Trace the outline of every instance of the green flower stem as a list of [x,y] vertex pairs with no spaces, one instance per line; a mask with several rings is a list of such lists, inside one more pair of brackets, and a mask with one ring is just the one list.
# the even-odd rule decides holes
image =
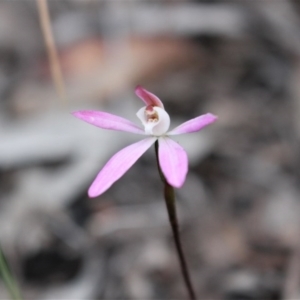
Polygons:
[[175,194],[174,189],[167,181],[161,170],[159,163],[158,152],[158,141],[155,142],[155,147],[156,159],[159,172],[161,179],[164,184],[164,195],[167,209],[170,223],[172,228],[173,236],[180,265],[182,274],[189,296],[190,300],[196,300],[195,293],[191,281],[187,265],[183,251],[179,233],[179,227],[177,217],[175,199]]
[[8,265],[7,264],[2,248],[0,246],[0,275],[3,281],[6,288],[10,295],[10,298],[13,300],[21,300],[22,298],[16,282],[14,279],[13,275],[11,273]]

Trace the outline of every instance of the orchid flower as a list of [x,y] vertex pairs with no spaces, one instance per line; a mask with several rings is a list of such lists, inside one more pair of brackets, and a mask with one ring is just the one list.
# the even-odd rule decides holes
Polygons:
[[96,197],[102,194],[128,170],[158,139],[159,148],[158,153],[160,168],[168,183],[173,187],[180,188],[184,183],[188,169],[188,159],[185,150],[177,143],[172,140],[169,136],[195,132],[216,121],[217,117],[210,113],[205,114],[185,122],[172,130],[168,132],[170,124],[170,118],[161,101],[158,97],[143,88],[139,86],[135,90],[136,95],[145,103],[145,106],[138,110],[137,115],[143,125],[143,129],[130,121],[121,117],[101,111],[86,110],[73,112],[74,116],[88,123],[104,129],[129,132],[148,136],[148,137],[126,147],[115,154],[105,165],[95,179],[88,191],[89,197]]

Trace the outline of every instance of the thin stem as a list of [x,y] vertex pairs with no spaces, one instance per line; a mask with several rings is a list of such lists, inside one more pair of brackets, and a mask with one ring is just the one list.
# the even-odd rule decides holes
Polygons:
[[14,279],[7,264],[2,250],[0,246],[0,275],[10,295],[11,299],[16,300],[21,300],[22,298],[19,290],[17,284]]
[[190,300],[196,300],[196,296],[191,281],[186,261],[183,251],[179,232],[179,228],[176,210],[175,195],[174,189],[167,181],[161,170],[159,163],[158,152],[158,141],[155,142],[155,147],[156,159],[159,172],[161,179],[164,184],[164,193],[165,201],[172,230],[177,253],[180,264],[182,274],[189,296]]

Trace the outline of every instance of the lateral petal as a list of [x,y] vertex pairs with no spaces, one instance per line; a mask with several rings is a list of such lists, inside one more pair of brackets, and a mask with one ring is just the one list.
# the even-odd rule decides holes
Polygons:
[[161,108],[164,109],[164,106],[162,102],[158,97],[140,86],[137,86],[135,90],[136,95],[142,100],[143,100],[146,105],[147,106],[151,105],[152,106],[156,106]]
[[139,134],[145,134],[144,130],[140,128],[135,124],[128,120],[118,116],[104,112],[100,111],[86,110],[82,110],[84,111],[77,111],[72,113],[74,116],[84,121],[93,125],[101,128],[104,129],[129,132]]
[[216,121],[218,117],[210,113],[209,113],[202,115],[183,123],[166,134],[171,135],[177,135],[187,133],[197,132],[198,131],[210,124]]
[[188,172],[188,158],[186,153],[184,149],[177,143],[171,139],[167,137],[159,137],[159,163],[162,171],[168,183],[176,188],[180,188],[184,184],[187,172]]
[[142,154],[146,152],[150,147],[158,138],[151,137],[130,145],[124,148],[115,154],[105,165],[99,173],[90,187],[87,194],[91,197],[97,197],[103,193],[116,181],[140,158]]

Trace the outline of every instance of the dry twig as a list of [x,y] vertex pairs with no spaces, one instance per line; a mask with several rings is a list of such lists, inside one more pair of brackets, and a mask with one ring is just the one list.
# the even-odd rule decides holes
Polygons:
[[52,76],[55,87],[59,96],[63,102],[66,102],[67,97],[66,96],[66,92],[61,69],[54,40],[52,31],[51,26],[49,12],[47,2],[47,0],[36,0],[38,8],[40,21],[43,34],[49,58]]

